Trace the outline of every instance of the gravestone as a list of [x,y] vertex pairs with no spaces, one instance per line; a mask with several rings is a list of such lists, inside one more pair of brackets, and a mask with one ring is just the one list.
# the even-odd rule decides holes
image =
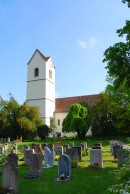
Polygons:
[[110,140],[110,151],[112,154],[113,156],[113,146],[118,144],[119,143],[115,140]]
[[117,158],[117,150],[122,148],[122,145],[118,144],[116,145],[114,145],[113,148],[113,154],[111,154],[115,157],[113,158]]
[[50,167],[52,167],[54,164],[55,160],[54,155],[55,157],[55,153],[50,151],[50,150],[46,145],[44,148],[44,152],[45,156],[44,154],[45,163],[43,168]]
[[18,174],[18,155],[14,153],[10,153],[7,157],[7,163],[12,166],[13,169],[16,174]]
[[57,155],[61,156],[63,153],[63,146],[59,146],[55,145],[54,152],[55,150],[55,155]]
[[8,143],[10,143],[10,137],[8,137],[7,140]]
[[33,153],[32,155],[31,153],[30,162],[30,172],[32,173],[36,173],[39,177],[42,172],[42,164],[43,156],[41,154]]
[[54,144],[47,144],[47,146],[50,150],[54,152]]
[[102,150],[100,149],[91,149],[90,152],[90,164],[91,166],[98,165],[99,168],[102,168],[103,167],[102,154]]
[[18,177],[16,173],[14,171],[11,165],[10,164],[6,164],[3,169],[2,174],[2,187],[5,189],[10,189],[11,192],[9,193],[13,194],[11,193],[15,194],[18,194]]
[[31,150],[25,150],[24,153],[24,160],[26,165],[30,165],[30,159],[32,152],[33,154],[33,149]]
[[72,159],[70,160],[74,160],[78,162],[82,160],[82,147],[78,146],[74,146],[76,147],[68,148],[66,152],[66,154]]
[[40,144],[37,144],[35,147],[35,151],[37,154],[41,154],[44,155],[44,153],[42,149]]
[[130,156],[130,154],[128,150],[126,149],[118,149],[117,152],[117,157],[118,161],[117,159],[118,167],[121,167],[122,165],[127,163],[127,160]]
[[12,151],[17,154],[17,146],[18,145],[14,144],[13,145]]
[[0,146],[0,154],[3,154],[4,152],[4,147],[2,146]]
[[68,142],[67,144],[71,145],[70,146],[70,147],[74,147],[74,142]]
[[67,177],[70,177],[70,179],[72,175],[71,172],[71,160],[69,156],[65,154],[64,154],[59,158],[58,163],[58,177],[59,177],[64,174],[66,178]]

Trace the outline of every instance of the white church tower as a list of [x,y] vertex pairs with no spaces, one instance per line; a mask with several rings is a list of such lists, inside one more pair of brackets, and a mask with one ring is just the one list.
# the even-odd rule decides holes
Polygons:
[[44,119],[45,124],[50,125],[50,117],[53,117],[53,114],[55,110],[55,68],[53,64],[52,59],[51,57],[45,57],[37,48],[36,50],[28,63],[27,82],[26,102],[31,106],[38,106],[40,109],[41,114],[43,121]]

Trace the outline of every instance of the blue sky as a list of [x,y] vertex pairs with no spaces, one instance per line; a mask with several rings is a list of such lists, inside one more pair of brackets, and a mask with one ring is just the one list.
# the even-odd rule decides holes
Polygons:
[[116,30],[124,26],[126,20],[129,20],[130,16],[130,8],[129,8],[119,0],[39,0],[0,0],[0,66],[1,70],[0,79],[0,95],[5,100],[9,99],[9,94],[10,92],[21,105],[26,99],[27,64],[35,50],[38,49],[46,56],[52,56],[56,70],[56,97],[64,97],[85,95],[96,94],[104,91],[107,84],[106,81],[106,64],[102,63],[104,50],[118,42],[122,40],[116,35]]

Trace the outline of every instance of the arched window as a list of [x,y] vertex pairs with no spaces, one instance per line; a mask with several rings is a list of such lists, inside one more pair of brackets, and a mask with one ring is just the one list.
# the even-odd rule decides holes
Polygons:
[[35,78],[36,77],[39,76],[39,69],[37,68],[35,68],[34,73]]
[[49,78],[52,79],[52,72],[53,71],[49,70]]
[[58,119],[58,126],[60,126],[60,119]]

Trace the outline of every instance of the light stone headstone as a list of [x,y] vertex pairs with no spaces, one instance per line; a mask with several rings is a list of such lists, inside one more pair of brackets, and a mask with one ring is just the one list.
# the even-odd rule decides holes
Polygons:
[[63,173],[65,176],[66,177],[71,177],[72,176],[71,171],[71,160],[69,156],[65,154],[64,154],[59,158],[58,163],[58,177],[60,177]]
[[8,143],[10,143],[10,137],[8,137],[7,140]]
[[90,165],[92,166],[96,164],[98,164],[99,169],[100,168],[103,168],[102,152],[102,150],[100,149],[91,149],[90,152]]
[[46,146],[44,147],[44,151],[45,157],[44,155],[45,159],[45,165],[43,166],[47,167],[51,166],[50,167],[54,165],[55,160],[54,156],[55,158],[55,154],[52,150],[52,153],[51,150]]
[[6,189],[11,189],[11,193],[16,194],[18,194],[18,177],[17,175],[10,164],[6,164],[3,169],[2,174],[2,187]]

